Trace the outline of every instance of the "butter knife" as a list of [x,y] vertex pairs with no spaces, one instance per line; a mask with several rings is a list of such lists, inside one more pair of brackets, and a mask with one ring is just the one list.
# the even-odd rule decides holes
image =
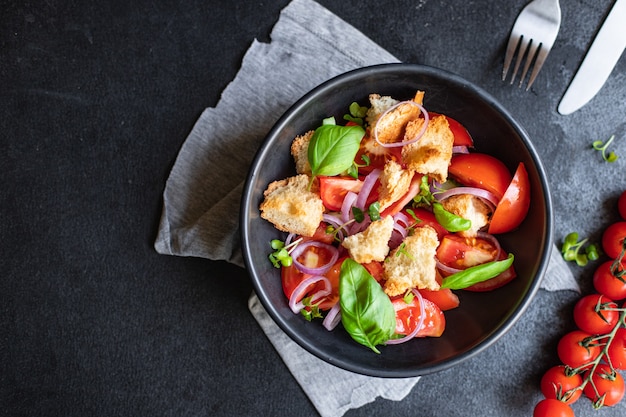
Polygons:
[[592,99],[605,83],[626,47],[626,0],[617,0],[596,36],[581,65],[558,106],[558,112],[563,115],[568,115],[579,109]]

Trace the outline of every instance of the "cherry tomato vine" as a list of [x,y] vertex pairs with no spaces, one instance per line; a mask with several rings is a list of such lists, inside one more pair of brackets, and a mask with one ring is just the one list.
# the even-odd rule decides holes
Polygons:
[[[626,190],[618,198],[618,211],[623,220],[612,224],[604,231],[602,244],[604,253],[610,258],[597,267],[593,277],[594,288],[598,292],[584,296],[575,305],[573,315],[577,329],[562,336],[557,345],[558,357],[562,363],[551,368],[542,376],[540,388],[544,398],[536,405],[533,413],[533,417],[560,416],[575,416],[570,405],[583,396],[591,400],[592,406],[596,409],[617,404],[623,399],[626,387],[624,379],[619,370],[626,370]],[[571,236],[568,249],[574,246],[578,240],[578,236]],[[572,254],[572,261],[578,254]],[[578,252],[580,245],[573,250]]]

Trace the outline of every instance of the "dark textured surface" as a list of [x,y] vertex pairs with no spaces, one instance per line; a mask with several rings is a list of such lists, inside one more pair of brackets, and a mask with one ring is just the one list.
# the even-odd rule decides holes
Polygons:
[[[217,103],[221,91],[236,74],[243,55],[255,38],[266,42],[280,11],[288,1],[270,2],[96,2],[2,2],[0,17],[0,137],[2,141],[0,209],[0,414],[10,416],[149,416],[316,415],[314,410],[246,308],[251,286],[245,271],[220,262],[157,255],[152,246],[161,209],[161,192],[178,150],[202,110]],[[526,1],[421,1],[374,2],[370,1],[320,2],[405,62],[425,64],[453,71],[479,85],[500,100],[527,129],[543,157],[554,191],[557,240],[573,229],[597,239],[603,227],[616,218],[614,206],[618,193],[625,188],[624,165],[626,158],[626,60],[622,58],[602,92],[580,111],[565,117],[555,109],[611,1],[563,1],[563,25],[552,53],[531,91],[525,92],[500,81],[503,51],[512,23]],[[578,296],[572,292],[541,293],[514,330],[487,351],[453,369],[423,378],[403,402],[378,401],[345,415],[350,416],[528,416],[539,397],[538,381],[543,371],[556,362],[556,341],[571,325],[571,308]],[[614,150],[623,157],[609,166],[589,147],[593,140],[606,138],[615,133]],[[626,404],[595,413],[587,400],[574,405],[577,416],[624,416]],[[592,267],[572,268],[584,289],[589,290]]]

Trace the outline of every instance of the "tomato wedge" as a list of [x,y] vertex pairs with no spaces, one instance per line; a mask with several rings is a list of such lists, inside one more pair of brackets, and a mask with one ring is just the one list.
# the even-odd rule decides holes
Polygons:
[[457,295],[447,288],[444,288],[439,290],[433,291],[435,290],[420,289],[419,291],[423,298],[430,301],[434,303],[443,311],[454,309],[460,305],[460,301]]
[[494,260],[498,250],[489,241],[480,238],[468,239],[454,234],[450,234],[443,237],[436,252],[437,259],[443,264],[456,269],[463,269]]
[[[319,310],[327,310],[333,307],[339,299],[339,278],[341,265],[346,258],[344,257],[338,260],[324,276],[331,282],[332,290],[331,294],[322,299],[319,305]],[[301,272],[293,265],[281,268],[281,278],[284,295],[289,299],[294,290],[303,280],[312,276]],[[323,283],[313,284],[309,290],[307,295],[311,295],[323,288]],[[319,266],[324,262],[323,258],[323,254],[320,254]],[[317,265],[311,265],[314,267]]]
[[325,207],[332,211],[339,211],[341,207],[346,194],[350,191],[357,193],[361,190],[363,183],[362,181],[349,177],[342,177],[320,176],[319,178],[320,196]]
[[449,172],[450,176],[462,184],[468,186],[481,188],[491,192],[499,199],[503,197],[513,178],[505,164],[498,159],[492,156],[481,153],[470,153],[468,154],[461,154],[453,156],[449,168]]
[[434,213],[423,208],[412,208],[412,215],[406,209],[401,211],[406,215],[410,222],[409,227],[414,225],[417,227],[422,227],[427,225],[432,227],[437,232],[439,240],[441,241],[442,237],[450,233],[436,220]]
[[[416,327],[420,320],[421,311],[418,297],[414,297],[411,303],[406,303],[402,296],[392,299],[392,303],[396,312],[396,333],[402,335],[410,334]],[[440,337],[445,328],[445,316],[441,309],[434,303],[427,299],[423,299],[426,317],[425,315],[422,329],[417,332],[416,337]]]
[[[420,294],[426,299],[431,301],[437,305],[442,311],[450,310],[459,306],[460,305],[460,301],[457,295],[451,290],[447,288],[442,288],[438,290],[419,289]],[[436,278],[438,283],[441,284],[442,280],[441,274],[436,270]]]
[[512,230],[519,226],[526,216],[530,206],[530,184],[527,171],[523,162],[520,162],[511,182],[510,183],[492,216],[488,230],[489,233],[494,234],[504,233]]

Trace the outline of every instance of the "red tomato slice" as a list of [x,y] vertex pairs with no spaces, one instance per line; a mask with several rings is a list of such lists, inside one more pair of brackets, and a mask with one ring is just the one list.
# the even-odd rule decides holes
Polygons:
[[332,211],[339,211],[341,207],[346,194],[350,191],[357,193],[362,189],[363,182],[357,179],[352,178],[321,176],[319,178],[320,196],[325,207]]
[[305,236],[301,236],[302,240],[305,241],[311,240],[321,242],[328,244],[332,244],[335,239],[335,235],[332,233],[327,233],[327,223],[321,222],[315,232],[313,236],[309,237]]
[[419,291],[423,298],[432,302],[436,304],[442,311],[446,311],[458,307],[460,303],[458,296],[451,291],[449,288],[444,288],[439,290],[433,291],[434,290],[420,289]]
[[524,164],[520,162],[511,182],[507,188],[492,217],[489,225],[488,232],[492,234],[498,234],[508,232],[518,227],[527,215],[530,204],[530,184],[527,171]]
[[387,208],[381,213],[381,218],[389,215],[392,216],[401,211],[406,205],[410,203],[414,196],[418,194],[420,189],[421,183],[421,175],[414,175],[411,181],[408,192],[400,199]]
[[401,159],[401,147],[384,147],[377,143],[375,139],[367,133],[366,135],[361,141],[360,148],[356,155],[354,160],[357,165],[364,165],[365,163],[362,157],[365,155],[369,158],[370,164],[359,168],[359,174],[366,174],[377,168],[382,169],[384,166],[387,160],[394,160],[400,163]]
[[[344,257],[339,259],[325,275],[331,283],[332,287],[332,293],[323,299],[319,305],[319,310],[329,310],[339,300],[339,277],[341,265],[346,258]],[[281,267],[281,276],[283,291],[288,299],[295,289],[303,280],[313,275],[301,273],[293,264],[290,267]],[[323,283],[312,285],[307,294],[311,295],[323,288]],[[324,262],[324,255],[320,253],[318,266]],[[317,249],[313,247],[311,250]],[[310,265],[314,267],[317,265]]]
[[[416,327],[419,322],[421,311],[418,298],[415,296],[411,303],[407,304],[402,297],[398,297],[391,300],[396,312],[396,333],[403,335],[410,334]],[[416,337],[440,337],[445,328],[445,316],[441,309],[434,303],[427,299],[423,299],[426,315],[424,320],[422,329],[417,333]]]
[[411,226],[422,227],[427,225],[432,227],[437,232],[440,242],[442,238],[449,233],[436,219],[434,214],[432,212],[422,208],[413,208],[413,215],[409,214],[407,210],[403,210],[403,212],[408,218]]
[[498,250],[488,241],[480,238],[470,239],[453,234],[447,234],[441,241],[436,253],[437,259],[442,263],[452,268],[463,269],[494,260]]
[[511,182],[512,177],[508,169],[503,162],[492,156],[481,153],[470,153],[468,154],[461,154],[453,156],[449,168],[449,172],[450,176],[462,184],[468,186],[481,188],[491,192],[501,200]]
[[[457,307],[460,305],[460,301],[457,295],[451,290],[447,288],[442,288],[436,291],[425,289],[420,289],[418,290],[422,296],[424,298],[436,304],[442,311],[446,311]],[[441,284],[442,280],[441,274],[436,270],[436,278],[438,283]]]
[[384,270],[381,262],[375,261],[371,261],[371,262],[363,264],[362,264],[374,279],[379,283],[383,281],[384,277]]
[[[447,115],[443,115],[448,121],[449,127],[452,132],[454,137],[453,146],[462,146],[473,147],[473,140],[471,136],[465,127],[461,123]],[[441,114],[429,112],[429,116],[433,117]]]

